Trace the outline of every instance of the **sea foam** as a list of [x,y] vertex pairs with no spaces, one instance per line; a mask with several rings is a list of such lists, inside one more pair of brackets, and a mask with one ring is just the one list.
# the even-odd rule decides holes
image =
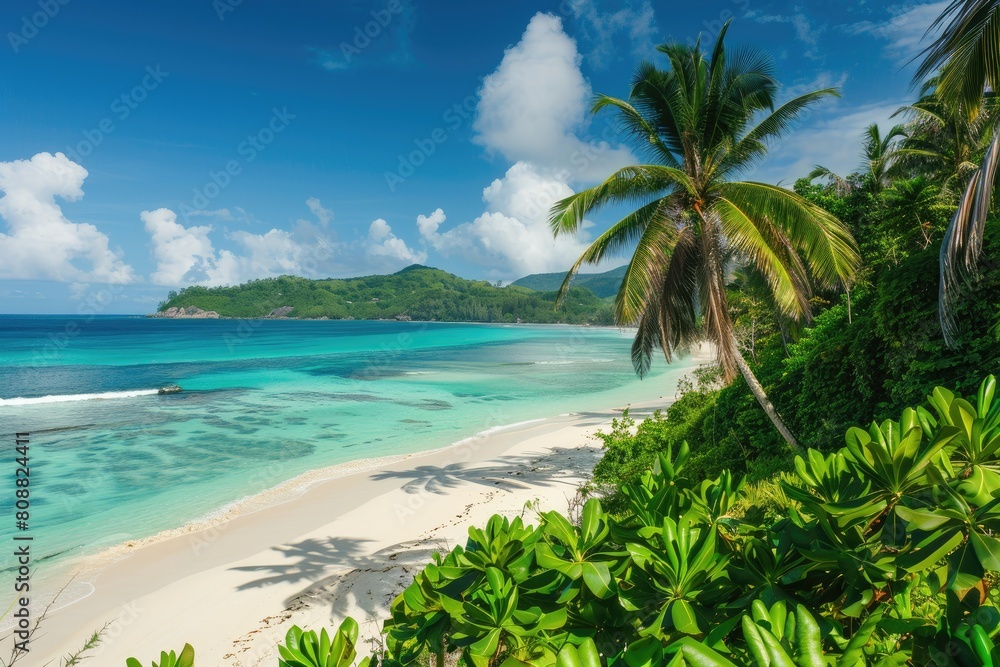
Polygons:
[[16,406],[68,402],[88,400],[121,399],[152,395],[158,394],[159,389],[147,389],[145,390],[119,391],[111,392],[64,395],[53,395],[38,397],[19,397],[7,399],[0,399],[0,406]]

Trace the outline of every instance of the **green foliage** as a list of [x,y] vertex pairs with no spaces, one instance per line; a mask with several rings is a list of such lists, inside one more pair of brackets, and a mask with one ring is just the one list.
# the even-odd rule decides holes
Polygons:
[[[427,651],[443,655],[457,651],[470,665],[552,665],[566,646],[596,645],[595,665],[921,665],[948,654],[956,665],[992,664],[992,638],[1000,626],[1000,614],[989,594],[989,573],[1000,571],[1000,492],[1000,408],[992,375],[967,400],[939,387],[928,398],[929,408],[904,409],[900,418],[848,430],[843,448],[830,454],[813,449],[795,460],[796,478],[786,477],[777,484],[742,485],[725,472],[713,480],[694,481],[686,469],[691,451],[683,444],[658,455],[652,468],[619,489],[620,512],[608,516],[593,498],[586,506],[578,527],[556,513],[543,513],[537,529],[494,516],[484,531],[471,529],[469,543],[434,561],[395,602],[386,630],[391,658],[410,665]],[[762,501],[781,511],[760,512]]]
[[[976,390],[976,369],[1000,370],[1000,315],[994,294],[1000,293],[1000,264],[983,261],[981,278],[969,285],[957,311],[959,348],[946,347],[937,320],[939,238],[948,218],[940,198],[914,199],[904,207],[894,198],[903,199],[910,182],[898,182],[878,196],[856,190],[846,196],[801,182],[796,186],[804,195],[850,223],[862,249],[867,268],[862,280],[852,288],[850,315],[846,297],[825,305],[817,300],[817,314],[810,326],[796,333],[773,316],[773,310],[745,283],[732,283],[730,300],[741,348],[781,416],[802,445],[829,451],[850,425],[918,403],[936,384],[963,394]],[[655,454],[684,438],[693,450],[691,466],[699,475],[714,476],[724,467],[760,479],[788,467],[784,446],[741,377],[732,383],[718,391],[699,389],[683,394],[672,409],[646,425],[640,425],[634,437],[623,429],[606,440],[606,462],[599,466],[597,480],[603,487],[632,479],[638,466],[629,465],[635,456],[646,466]],[[990,220],[986,242],[986,256],[1000,257],[1000,217]],[[700,417],[690,414],[683,406],[711,405]],[[929,245],[924,239],[925,232],[932,237]]]
[[[585,287],[600,298],[612,297],[616,295],[624,277],[626,267],[622,266],[602,273],[594,274],[577,274],[573,280],[573,285],[579,287]],[[566,276],[565,272],[533,274],[514,281],[511,285],[544,292],[557,291],[561,286]]]
[[[352,667],[357,654],[356,647],[359,627],[353,618],[347,618],[336,631],[332,639],[324,628],[319,635],[314,631],[305,632],[297,626],[290,627],[284,644],[279,646],[279,667]],[[360,663],[360,667],[367,667],[371,661],[368,657]]]
[[695,370],[692,378],[685,376],[678,382],[679,398],[664,411],[657,410],[651,417],[636,423],[627,408],[620,418],[612,419],[611,431],[598,431],[595,436],[603,442],[604,454],[595,467],[591,483],[584,490],[589,493],[598,492],[605,496],[605,506],[617,513],[620,504],[619,485],[636,479],[655,464],[658,454],[672,448],[676,449],[684,442],[697,442],[700,446],[694,450],[686,468],[695,476],[718,474],[722,468],[739,469],[743,463],[739,456],[712,446],[716,428],[719,375],[717,368],[706,366]]
[[171,295],[158,309],[195,306],[205,310],[213,310],[227,317],[253,318],[265,316],[278,307],[293,307],[290,316],[299,318],[362,319],[383,319],[406,318],[425,321],[524,322],[609,325],[613,321],[611,305],[584,288],[574,288],[557,311],[555,304],[555,292],[543,293],[521,287],[498,287],[485,281],[469,281],[437,269],[414,266],[394,274],[347,279],[311,280],[293,276],[256,280],[234,287],[189,287]]
[[603,207],[627,205],[628,213],[595,239],[571,267],[562,288],[566,289],[579,268],[628,252],[631,257],[615,301],[615,322],[637,328],[631,355],[637,374],[645,375],[657,348],[668,360],[693,339],[708,338],[716,347],[718,361],[727,380],[747,371],[736,343],[725,282],[731,262],[751,267],[763,277],[769,294],[782,316],[798,321],[808,317],[810,284],[836,289],[851,284],[861,261],[849,230],[832,214],[791,190],[758,182],[737,180],[765,157],[770,147],[791,129],[802,112],[824,98],[839,94],[832,87],[805,93],[779,104],[779,87],[771,55],[753,48],[726,49],[727,22],[715,37],[713,45],[670,43],[657,47],[669,63],[665,69],[646,61],[637,66],[627,100],[601,95],[594,103],[594,113],[607,109],[615,112],[623,134],[645,163],[621,168],[599,184],[557,201],[550,211],[550,227],[557,233],[577,233],[591,213]]
[[[152,667],[193,667],[194,663],[194,648],[189,644],[186,643],[179,656],[173,650],[169,654],[166,652],[161,652],[160,657],[160,661],[151,663]],[[142,664],[135,658],[130,658],[126,660],[126,667],[142,667]]]

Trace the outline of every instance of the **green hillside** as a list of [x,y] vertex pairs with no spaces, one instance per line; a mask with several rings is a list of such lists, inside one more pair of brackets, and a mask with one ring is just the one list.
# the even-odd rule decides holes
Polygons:
[[[595,274],[578,274],[573,281],[574,287],[585,287],[599,297],[604,298],[614,296],[618,290],[625,272],[626,266],[622,266],[603,273]],[[554,291],[559,289],[565,277],[566,272],[533,274],[514,281],[512,285],[527,288],[538,291]]]
[[344,279],[311,280],[292,276],[255,280],[238,286],[209,288],[194,286],[170,294],[158,309],[195,306],[204,310],[213,310],[226,317],[264,317],[277,308],[292,307],[288,317],[344,319],[388,319],[408,317],[414,320],[493,322],[514,322],[592,324],[612,324],[612,306],[586,289],[574,287],[559,309],[555,309],[555,292],[540,292],[517,286],[498,287],[485,281],[470,281],[438,269],[414,265],[394,274]]

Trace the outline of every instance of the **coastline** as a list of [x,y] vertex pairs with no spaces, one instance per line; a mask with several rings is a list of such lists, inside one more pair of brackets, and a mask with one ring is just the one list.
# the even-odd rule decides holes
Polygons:
[[407,324],[438,324],[535,326],[560,326],[625,330],[632,331],[636,327],[625,327],[613,324],[596,324],[588,322],[573,323],[569,322],[495,321],[439,320],[433,319],[429,320],[408,318],[404,319],[394,318],[343,318],[287,316],[273,317],[267,315],[248,317],[222,315],[217,313],[213,316],[170,316],[162,315],[163,310],[152,313],[125,314],[121,316],[142,319],[175,320],[190,321],[218,321],[237,321],[258,322],[262,321],[311,322],[383,322]]
[[[464,543],[468,526],[483,524],[493,513],[522,514],[526,502],[538,502],[538,508],[562,511],[599,458],[599,444],[592,436],[623,410],[626,397],[610,397],[617,407],[498,425],[444,446],[416,452],[361,459],[306,471],[260,492],[231,501],[183,525],[66,560],[39,578],[42,596],[33,586],[33,615],[36,619],[54,592],[73,575],[71,588],[55,603],[32,643],[32,655],[55,661],[80,648],[89,635],[109,623],[106,639],[93,655],[95,664],[121,664],[132,655],[144,662],[161,650],[179,650],[187,641],[196,647],[200,661],[242,667],[258,663],[238,657],[250,650],[270,657],[259,664],[273,664],[272,651],[292,623],[316,628],[334,626],[346,614],[362,623],[364,637],[376,637],[391,600],[436,551]],[[630,402],[634,415],[645,416],[674,402],[675,378],[634,393],[639,400]],[[711,346],[692,348],[689,361],[696,366],[713,358]],[[321,615],[307,599],[325,598],[332,611]],[[253,572],[271,571],[267,584],[254,584]],[[343,587],[360,586],[359,577],[366,590],[342,595]],[[562,471],[556,475],[535,472],[538,467]],[[397,572],[388,589],[384,573]],[[481,472],[488,483],[472,479]]]
[[[468,525],[481,524],[494,513],[521,514],[526,502],[537,502],[537,508],[563,510],[600,455],[592,435],[620,413],[621,407],[599,412],[577,413],[496,428],[448,446],[423,453],[365,460],[371,467],[324,479],[306,478],[331,469],[313,471],[241,501],[205,525],[193,524],[132,543],[123,543],[77,565],[74,586],[90,588],[90,594],[74,603],[54,608],[32,642],[32,653],[53,661],[80,647],[88,635],[108,623],[106,639],[92,655],[100,664],[120,664],[133,655],[143,661],[162,650],[180,649],[186,641],[194,645],[200,662],[239,667],[273,662],[273,649],[292,623],[311,627],[332,626],[345,615],[356,616],[366,638],[376,636],[390,601],[436,550],[447,550],[464,541]],[[632,405],[633,410],[646,414],[670,404],[672,397]]]

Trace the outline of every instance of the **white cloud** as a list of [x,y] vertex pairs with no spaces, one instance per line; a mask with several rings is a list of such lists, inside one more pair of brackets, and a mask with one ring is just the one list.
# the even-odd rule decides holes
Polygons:
[[327,208],[323,207],[319,199],[315,197],[311,197],[306,200],[306,203],[311,212],[315,215],[321,225],[326,226],[333,220],[333,212]]
[[643,58],[650,58],[654,55],[658,31],[654,10],[649,1],[635,2],[628,2],[614,11],[606,11],[598,0],[568,0],[566,9],[573,17],[583,41],[591,46],[586,58],[592,66],[602,69],[615,59],[618,52],[615,39],[622,35],[631,47],[631,54]]
[[[476,143],[514,163],[502,178],[496,180],[482,191],[486,210],[475,219],[441,232],[445,216],[441,209],[417,219],[417,227],[425,243],[444,256],[459,256],[490,271],[494,277],[518,277],[533,272],[565,270],[586,249],[585,232],[554,238],[548,224],[548,213],[553,203],[575,192],[570,184],[602,180],[618,168],[636,162],[629,149],[611,146],[607,141],[595,142],[585,139],[593,91],[579,69],[581,58],[575,43],[563,30],[560,18],[539,12],[531,19],[520,41],[506,51],[500,65],[484,80],[474,124]],[[574,5],[581,16],[597,16],[595,7],[585,1]],[[615,138],[618,134],[608,125],[607,138]],[[625,21],[625,14],[615,20]]]
[[224,250],[222,254],[216,252],[209,237],[212,226],[197,226],[185,227],[177,221],[177,216],[171,209],[162,208],[152,211],[143,211],[139,216],[151,238],[153,258],[156,262],[156,269],[149,278],[153,283],[170,286],[195,283],[202,284],[232,284],[238,276],[228,274],[233,268],[232,258]]
[[446,220],[446,215],[442,209],[438,208],[428,216],[418,215],[417,220],[417,225],[420,235],[425,238],[433,238],[439,227]]
[[566,270],[587,246],[583,234],[553,236],[548,224],[548,210],[558,200],[572,194],[572,189],[559,179],[545,174],[529,163],[518,162],[509,169],[503,179],[498,179],[482,191],[487,210],[470,223],[464,223],[444,232],[438,230],[446,215],[439,209],[429,216],[419,216],[417,225],[423,238],[436,250],[446,256],[457,255],[492,270],[492,275],[499,277],[519,277],[530,273]]
[[233,214],[228,208],[223,208],[212,210],[204,209],[194,209],[186,212],[186,215],[190,217],[204,217],[213,218],[225,221],[231,221],[235,219]]
[[56,198],[74,202],[84,196],[82,185],[88,174],[87,170],[61,153],[51,154],[44,151],[27,160],[0,162],[0,189],[5,195],[0,201],[0,214],[6,223],[6,233],[0,233],[0,278],[17,279],[40,279],[73,282],[93,281],[120,284],[132,282],[135,277],[133,269],[122,260],[121,252],[110,248],[109,238],[92,224],[74,223],[66,218]]
[[210,286],[235,284],[252,279],[286,274],[318,277],[333,266],[331,262],[342,246],[319,230],[332,218],[332,212],[322,207],[318,199],[312,197],[306,203],[320,221],[319,226],[301,219],[292,230],[272,229],[262,235],[240,230],[229,233],[226,237],[237,245],[236,251],[215,248],[210,237],[212,226],[183,226],[171,210],[144,211],[140,216],[151,239],[153,257],[156,261],[156,269],[150,278],[153,283],[164,285],[198,284]]
[[415,250],[407,246],[405,242],[393,233],[391,227],[385,220],[380,218],[371,223],[369,230],[366,248],[368,254],[377,257],[408,264],[425,262],[427,258],[426,252]]
[[512,162],[528,161],[542,168],[560,172],[567,181],[591,181],[605,178],[611,171],[634,161],[630,151],[622,147],[611,148],[606,141],[595,143],[580,138],[578,134],[586,130],[592,90],[580,71],[580,57],[574,41],[563,31],[561,19],[550,14],[538,13],[530,21],[519,43],[507,50],[498,68],[485,79],[474,124],[475,142],[485,147],[489,153],[499,153]]
[[864,21],[845,26],[845,30],[852,34],[869,34],[885,41],[886,54],[900,66],[910,63],[936,37],[935,33],[927,34],[928,30],[949,5],[951,0],[939,0],[931,3],[888,7],[891,17],[886,20],[876,22]]
[[232,232],[228,237],[241,245],[244,252],[240,256],[241,273],[244,280],[256,277],[281,275],[285,274],[311,276],[316,274],[319,263],[329,257],[332,244],[329,239],[323,237],[303,238],[297,236],[294,232],[278,229],[272,229],[264,234],[254,234],[244,231]]

